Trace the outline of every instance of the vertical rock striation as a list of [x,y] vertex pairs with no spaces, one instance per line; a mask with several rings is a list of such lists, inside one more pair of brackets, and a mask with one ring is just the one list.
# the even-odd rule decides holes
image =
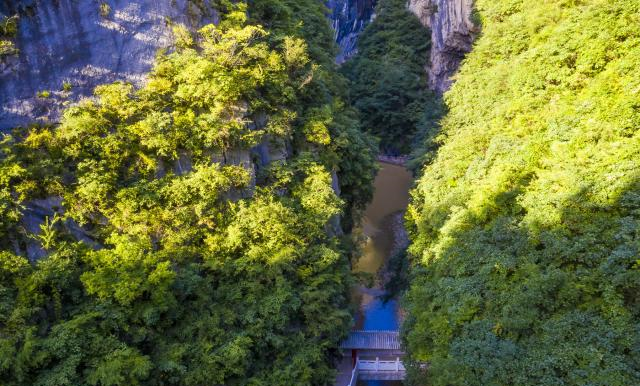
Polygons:
[[440,93],[446,91],[452,83],[451,77],[456,71],[465,54],[471,50],[474,38],[479,31],[479,27],[474,24],[471,17],[473,10],[473,0],[409,0],[408,6],[411,11],[416,14],[423,24],[432,30],[432,45],[429,64],[427,68],[430,88]]
[[119,80],[140,84],[149,70],[158,51],[169,46],[172,42],[171,23],[176,22],[195,28],[202,23],[215,21],[216,16],[210,0],[100,0],[0,0],[0,15],[19,15],[18,31],[15,41],[19,54],[0,57],[0,131],[35,122],[55,122],[59,118],[60,110],[67,101],[75,101],[81,96],[90,95],[96,85]]
[[342,63],[357,52],[357,40],[359,35],[366,26],[374,17],[376,0],[328,0],[327,5],[331,11],[331,20],[335,34],[335,38],[340,50],[336,60],[337,63]]

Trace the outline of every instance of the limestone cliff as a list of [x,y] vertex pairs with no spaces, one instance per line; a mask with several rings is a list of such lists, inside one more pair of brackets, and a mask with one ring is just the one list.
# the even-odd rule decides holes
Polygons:
[[181,23],[193,28],[203,23],[215,21],[216,16],[210,0],[100,0],[0,0],[0,14],[7,16],[19,15],[18,31],[14,41],[19,54],[0,56],[0,130],[36,122],[55,122],[59,118],[60,108],[81,96],[90,95],[97,84],[121,80],[139,84],[150,68],[158,50],[168,47],[172,41],[171,23]]
[[[0,0],[0,14],[5,16],[18,15],[18,33],[14,40],[18,55],[0,55],[0,131],[16,126],[39,122],[56,122],[63,107],[83,96],[90,95],[97,84],[121,80],[139,84],[150,67],[158,50],[168,47],[172,43],[171,23],[182,23],[192,28],[217,19],[210,0],[103,0]],[[409,0],[408,6],[432,32],[433,47],[428,71],[430,86],[441,93],[451,84],[450,78],[457,68],[464,54],[470,50],[476,28],[471,21],[472,0]],[[341,63],[356,52],[358,35],[373,18],[376,0],[327,0],[340,52],[336,60]]]
[[327,5],[331,12],[331,20],[335,34],[335,38],[340,50],[336,60],[338,63],[342,63],[357,52],[357,40],[359,35],[369,22],[373,19],[374,15],[376,0],[328,0]]
[[408,6],[410,10],[416,14],[423,24],[431,29],[432,46],[429,63],[427,68],[430,88],[440,93],[446,91],[452,83],[451,77],[456,71],[465,54],[471,50],[474,37],[479,31],[479,27],[472,22],[473,0],[409,0]]

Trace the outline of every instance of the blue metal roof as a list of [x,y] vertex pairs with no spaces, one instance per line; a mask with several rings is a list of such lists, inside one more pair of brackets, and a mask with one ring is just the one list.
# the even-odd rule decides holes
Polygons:
[[401,350],[399,335],[398,331],[369,331],[352,331],[347,339],[341,343],[340,347],[344,349],[361,349],[384,350]]

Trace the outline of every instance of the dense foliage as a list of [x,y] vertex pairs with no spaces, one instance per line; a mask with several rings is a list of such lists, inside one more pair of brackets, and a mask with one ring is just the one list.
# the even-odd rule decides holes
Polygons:
[[410,317],[406,324],[405,340],[412,361],[429,361],[428,377],[416,367],[410,375],[414,384],[433,385],[640,385],[640,146],[640,2],[633,0],[553,0],[532,2],[520,0],[476,0],[476,6],[484,28],[445,99],[450,110],[443,123],[442,144],[434,162],[425,168],[407,215],[412,232],[413,280],[407,303]]
[[314,64],[314,81],[306,85],[306,91],[298,96],[298,104],[308,107],[306,115],[300,115],[302,119],[311,122],[318,122],[326,126],[332,139],[324,158],[337,170],[341,197],[347,204],[342,218],[344,230],[348,232],[360,213],[372,198],[374,172],[377,166],[376,158],[377,146],[372,136],[363,135],[359,117],[356,110],[348,103],[347,96],[349,86],[347,80],[336,71],[335,58],[337,50],[333,41],[333,32],[328,24],[327,9],[323,3],[316,0],[249,0],[250,14],[254,22],[263,24],[269,28],[273,42],[278,42],[286,36],[293,34],[307,43],[309,56]]
[[385,151],[391,153],[408,153],[411,149],[422,155],[427,151],[417,144],[427,144],[433,134],[441,110],[436,96],[427,89],[425,67],[428,58],[429,40],[429,33],[421,24],[417,17],[406,9],[406,0],[380,0],[376,8],[376,18],[363,31],[358,42],[358,55],[343,65],[342,72],[351,80],[350,99],[352,103],[359,111],[364,128],[379,138],[381,147]]
[[[176,51],[159,56],[145,86],[139,89],[121,83],[99,86],[94,97],[66,110],[60,126],[18,130],[0,142],[0,375],[2,385],[320,385],[332,381],[335,349],[351,322],[346,296],[350,280],[348,256],[334,220],[345,209],[362,207],[368,199],[374,162],[373,141],[359,132],[357,118],[341,103],[335,69],[304,40],[304,34],[324,34],[326,44],[331,35],[321,4],[305,7],[305,20],[316,20],[313,26],[296,24],[298,1],[252,1],[248,13],[271,29],[247,23],[244,5],[219,2],[226,14],[219,26],[205,25],[196,36],[175,24]],[[37,234],[28,232],[28,224],[39,219],[35,209],[44,207],[56,214],[45,218]],[[332,189],[332,171],[341,175],[344,201]],[[26,259],[27,252],[38,250],[46,255],[35,262]],[[278,3],[282,15],[260,15],[260,7],[273,10]],[[259,159],[266,152],[273,162],[264,163]]]

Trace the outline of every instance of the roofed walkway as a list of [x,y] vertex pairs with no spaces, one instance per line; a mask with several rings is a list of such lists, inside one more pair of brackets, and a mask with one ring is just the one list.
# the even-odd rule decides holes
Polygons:
[[[355,386],[358,379],[367,380],[403,380],[407,374],[401,359],[404,355],[400,343],[398,331],[353,331],[341,345],[345,356],[339,367],[339,372],[336,382],[336,386]],[[347,354],[350,350],[350,358]]]
[[343,349],[371,350],[400,350],[399,331],[386,331],[364,330],[352,331],[346,340],[342,342],[340,347]]

